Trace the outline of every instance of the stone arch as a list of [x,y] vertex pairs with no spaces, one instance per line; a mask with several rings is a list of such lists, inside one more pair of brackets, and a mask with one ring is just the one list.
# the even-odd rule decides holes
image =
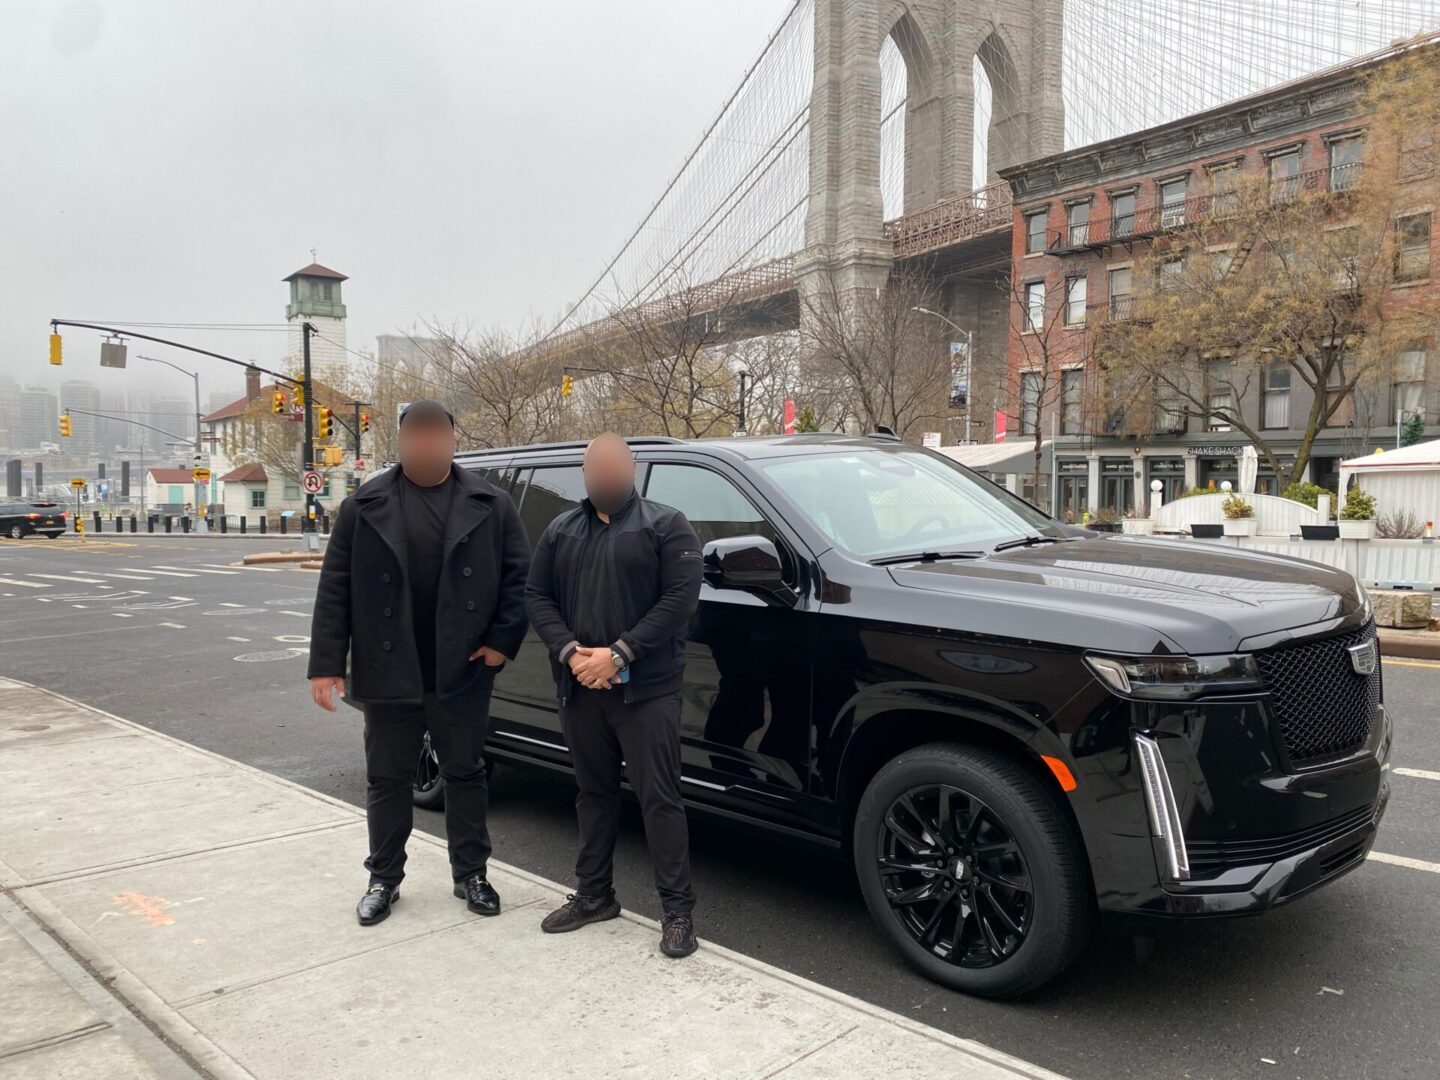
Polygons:
[[1002,29],[992,26],[974,51],[974,59],[978,61],[989,81],[991,93],[991,107],[988,132],[985,138],[987,149],[985,175],[972,175],[972,185],[977,188],[997,179],[998,170],[1030,158],[1029,133],[1026,129],[1027,112],[1024,106],[1024,90],[1012,50],[1007,46]]
[[936,48],[929,31],[914,11],[902,6],[890,24],[885,38],[894,44],[905,66],[906,88],[903,116],[903,142],[900,158],[903,170],[903,211],[909,213],[935,202],[944,186],[942,151],[944,124],[944,98],[941,91],[946,75],[943,51]]

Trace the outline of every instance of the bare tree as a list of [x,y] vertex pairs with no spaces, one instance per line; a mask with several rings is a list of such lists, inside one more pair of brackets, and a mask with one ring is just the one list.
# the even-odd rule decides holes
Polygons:
[[442,342],[449,358],[457,427],[466,445],[476,447],[516,446],[556,439],[564,426],[560,371],[554,358],[496,331],[477,332],[471,328],[430,326],[430,331]]

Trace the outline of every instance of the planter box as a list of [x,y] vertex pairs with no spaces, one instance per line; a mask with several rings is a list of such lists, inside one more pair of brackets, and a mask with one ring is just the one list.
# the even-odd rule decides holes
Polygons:
[[1343,539],[1374,539],[1376,531],[1376,524],[1373,519],[1357,520],[1342,519],[1338,520],[1339,537]]
[[1338,527],[1333,525],[1300,525],[1302,540],[1319,540],[1328,541],[1338,539],[1340,534]]
[[1122,523],[1122,533],[1129,535],[1152,535],[1154,531],[1154,522],[1148,518],[1135,518],[1133,519],[1124,519]]
[[1222,527],[1224,536],[1255,536],[1257,529],[1257,522],[1255,518],[1235,518],[1225,520]]
[[1193,538],[1221,538],[1224,534],[1224,528],[1222,524],[1210,524],[1194,523],[1189,527]]
[[1092,522],[1085,526],[1092,531],[1110,533],[1116,533],[1121,531],[1119,522],[1100,523]]

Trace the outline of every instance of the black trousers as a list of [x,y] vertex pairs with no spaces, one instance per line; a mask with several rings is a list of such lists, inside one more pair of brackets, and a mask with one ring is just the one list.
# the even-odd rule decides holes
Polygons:
[[695,897],[691,883],[687,821],[680,791],[680,693],[626,705],[619,689],[595,691],[576,687],[560,710],[560,719],[570,749],[579,790],[576,801],[580,843],[576,869],[580,894],[599,896],[613,888],[613,855],[619,830],[622,764],[640,805],[657,888],[664,913],[688,912],[694,909]]
[[367,778],[366,804],[370,854],[365,863],[371,880],[397,886],[404,877],[405,848],[413,823],[412,786],[427,729],[445,781],[445,819],[452,876],[457,883],[474,874],[485,874],[492,847],[487,825],[488,787],[482,751],[488,726],[490,696],[488,692],[441,703],[433,693],[426,693],[421,705],[366,705],[364,738]]

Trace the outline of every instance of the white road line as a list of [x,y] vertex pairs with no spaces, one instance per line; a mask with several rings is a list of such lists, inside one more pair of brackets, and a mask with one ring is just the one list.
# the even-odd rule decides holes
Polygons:
[[256,565],[245,565],[241,568],[244,570],[260,572],[285,572],[285,569],[281,567],[271,567]]
[[158,625],[165,627],[177,629],[186,629],[185,625],[168,622],[163,622]]
[[1368,859],[1393,865],[1440,874],[1440,863],[1426,861],[1407,857],[1372,851],[1368,854]]
[[129,574],[110,572],[101,572],[95,571],[102,576],[108,578],[141,581],[153,581],[154,577],[134,574]]
[[222,607],[236,608],[240,608],[246,606],[241,604],[228,602],[223,602],[219,605]]
[[202,566],[234,574],[242,573],[244,569],[251,569],[253,568],[221,564],[199,564]]
[[37,582],[33,582],[10,578],[0,577],[0,583],[8,585],[24,587],[36,589],[43,589],[53,587],[48,584]]
[[128,619],[134,617],[130,614],[126,613],[115,612],[111,612],[114,617],[124,618]]
[[78,609],[85,609],[89,605],[74,603],[71,606]]
[[186,578],[193,577],[198,575],[194,573],[188,573],[176,572],[168,570],[158,569],[144,568],[144,572],[150,574],[156,574],[164,576],[179,577]]
[[1436,781],[1440,781],[1440,771],[1434,771],[1404,768],[1393,768],[1394,774],[1399,775]]
[[229,636],[226,640],[243,643],[248,643],[251,639],[245,637]]
[[103,584],[102,579],[55,574],[38,573],[34,573],[30,576],[48,579],[91,584]]
[[191,601],[194,599],[186,596],[181,596],[176,595],[170,596],[167,598],[174,601]]
[[193,566],[183,568],[161,564],[155,569],[160,570],[182,570],[189,573],[196,574],[204,574],[238,576],[240,571],[229,569],[203,569]]
[[290,610],[281,610],[279,614],[289,615],[304,618],[310,618],[311,616],[307,613]]

